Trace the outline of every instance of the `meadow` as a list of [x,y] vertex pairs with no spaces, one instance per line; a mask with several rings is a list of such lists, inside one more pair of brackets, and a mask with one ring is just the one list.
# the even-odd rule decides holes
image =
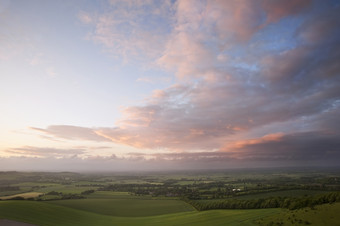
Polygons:
[[298,225],[326,225],[324,226],[331,225],[340,225],[339,217],[340,209],[340,203],[335,203],[331,204],[327,204],[316,206],[312,208],[305,208],[297,210],[291,211],[284,211],[260,219],[256,222],[261,225],[285,225],[289,226]]
[[97,195],[89,195],[86,199],[68,200],[64,200],[48,201],[48,203],[61,206],[68,207],[75,209],[87,211],[99,214],[114,216],[125,217],[140,217],[158,215],[173,213],[179,213],[183,212],[194,211],[194,208],[189,204],[177,199],[155,199],[151,197],[134,197],[130,195],[128,196],[124,194],[114,194],[114,192],[110,192],[105,194],[99,194],[100,199]]
[[[14,220],[39,225],[308,225],[336,225],[340,220],[338,213],[340,209],[340,172],[336,169],[319,170],[273,169],[272,170],[230,171],[156,172],[96,173],[78,173],[64,172],[56,173],[34,172],[0,172],[0,219]],[[290,201],[290,206],[285,204]],[[293,205],[294,208],[287,208]]]
[[196,211],[171,214],[166,214],[157,216],[141,217],[119,217],[99,214],[88,211],[84,211],[76,209],[44,202],[14,201],[4,201],[0,203],[0,218],[15,220],[40,225],[104,225],[166,225],[254,225],[253,221],[257,219],[279,213],[280,209],[244,210],[216,210],[200,212]]

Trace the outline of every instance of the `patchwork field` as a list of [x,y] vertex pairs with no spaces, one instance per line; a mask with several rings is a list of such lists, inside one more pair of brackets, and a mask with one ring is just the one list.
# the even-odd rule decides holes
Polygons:
[[255,172],[236,171],[232,172],[201,172],[165,173],[127,173],[85,174],[66,172],[53,173],[37,172],[0,172],[0,219],[5,219],[45,226],[52,225],[99,225],[192,225],[267,225],[339,225],[340,219],[340,188],[340,173],[336,171],[304,172],[294,171],[280,172],[259,171]]

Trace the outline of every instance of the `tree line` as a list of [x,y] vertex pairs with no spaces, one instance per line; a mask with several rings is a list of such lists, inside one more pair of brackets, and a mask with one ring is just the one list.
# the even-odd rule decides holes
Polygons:
[[250,200],[227,199],[225,200],[217,200],[201,201],[184,198],[182,199],[191,205],[196,209],[200,211],[206,210],[219,209],[250,209],[273,208],[286,208],[291,210],[309,207],[313,208],[315,205],[319,205],[329,203],[340,202],[340,192],[332,192],[320,195],[300,197],[274,197],[258,199]]

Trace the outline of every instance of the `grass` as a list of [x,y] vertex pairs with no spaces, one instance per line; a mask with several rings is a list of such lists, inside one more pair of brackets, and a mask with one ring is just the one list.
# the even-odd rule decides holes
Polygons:
[[325,226],[334,225],[332,226],[340,225],[340,203],[334,203],[332,204],[326,204],[317,206],[312,209],[311,208],[307,208],[291,211],[287,210],[283,211],[279,214],[275,214],[257,221],[261,225],[288,225],[286,226],[293,225],[308,225],[308,224],[321,226]]
[[193,207],[187,203],[177,199],[170,199],[164,197],[160,198],[148,196],[133,196],[126,192],[97,191],[97,192],[87,196],[87,199],[83,199],[61,200],[49,201],[49,203],[53,204],[72,208],[91,212],[101,214],[113,216],[130,217],[139,217],[159,215],[166,214],[183,212],[194,211]]
[[103,216],[88,212],[81,211],[73,209],[55,205],[43,202],[29,201],[2,201],[0,204],[0,218],[14,220],[41,225],[109,225],[110,219],[109,217]]
[[88,198],[101,199],[118,199],[116,198],[125,199],[137,199],[135,198],[139,196],[135,196],[131,195],[127,192],[122,192],[104,191],[96,191],[96,192],[91,194],[87,196]]
[[240,225],[245,226],[250,225],[254,225],[254,220],[275,214],[280,213],[280,209],[243,210],[216,210],[199,212],[195,211],[155,216],[143,217],[116,217],[98,214],[92,212],[79,210],[51,203],[31,201],[2,201],[0,204],[0,218],[8,219],[30,223],[40,225],[52,226],[57,225],[62,225],[66,226],[71,225],[81,225],[85,226],[90,225],[98,225],[102,226],[111,225],[146,225],[150,226],[155,225],[162,225],[166,226],[171,225],[196,225],[200,226],[211,225]]
[[215,210],[199,212],[194,212],[175,214],[144,218],[141,222],[141,225],[196,225],[241,225],[245,226],[250,225],[254,225],[254,220],[258,219],[262,216],[266,216],[278,213],[281,210],[277,209],[268,209],[264,210]]
[[174,184],[178,185],[191,185],[195,183],[195,181],[179,181]]
[[158,215],[191,211],[195,211],[192,206],[180,200],[161,200],[153,199],[155,200],[135,199],[81,199],[79,200],[67,200],[49,201],[49,203],[53,204],[91,212],[101,214],[114,216],[129,217],[138,217]]

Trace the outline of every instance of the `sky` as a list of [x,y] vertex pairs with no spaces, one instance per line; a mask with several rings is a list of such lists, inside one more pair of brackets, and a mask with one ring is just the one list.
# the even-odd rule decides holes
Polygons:
[[254,167],[340,166],[340,1],[316,0],[136,0],[72,0],[68,1],[36,0],[0,0],[0,170],[91,171],[221,169]]

